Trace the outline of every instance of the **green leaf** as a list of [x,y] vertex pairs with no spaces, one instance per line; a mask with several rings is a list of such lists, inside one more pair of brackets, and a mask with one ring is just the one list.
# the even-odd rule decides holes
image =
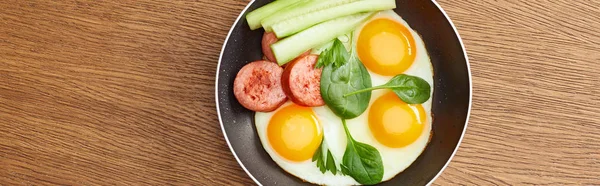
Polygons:
[[363,89],[348,93],[343,96],[346,97],[351,96],[355,94],[361,94],[372,90],[381,89],[389,89],[393,91],[401,100],[409,104],[420,104],[426,102],[430,98],[431,92],[431,87],[426,81],[419,77],[401,74],[394,77],[389,81],[385,84],[378,86]]
[[338,116],[343,119],[351,119],[356,117],[363,113],[368,107],[371,95],[371,91],[355,94],[348,96],[344,96],[345,94],[371,87],[371,77],[367,70],[354,52],[349,55],[340,40],[336,40],[330,51],[334,52],[336,57],[331,57],[327,55],[335,55],[328,52],[321,55],[326,57],[319,57],[328,61],[322,62],[327,65],[323,68],[320,85],[321,94],[325,102],[332,111]]
[[379,183],[382,181],[384,171],[383,164],[380,154],[377,149],[367,144],[358,142],[353,139],[350,134],[347,128],[346,123],[343,118],[342,120],[347,137],[347,145],[346,150],[343,157],[342,166],[342,172],[350,176],[360,183],[360,184],[371,185]]
[[324,140],[322,140],[320,145],[315,152],[312,158],[312,162],[316,162],[316,166],[319,168],[320,172],[324,173],[328,171],[332,172],[335,176],[337,172],[338,172],[335,161],[330,151],[331,150],[327,150],[327,156],[323,155],[324,150],[325,148],[323,145]]
[[335,176],[337,172],[337,166],[336,168],[335,162],[331,153],[328,149],[327,151],[327,157],[326,164],[327,170],[328,170],[334,174]]
[[[325,163],[323,159],[321,158],[317,160],[317,167],[319,168],[320,172],[325,173],[326,171]],[[320,151],[319,153],[321,153]]]
[[328,49],[321,53],[315,66],[315,68],[321,68],[321,67],[329,65],[329,64],[333,63],[335,67],[338,67],[347,61],[348,61],[349,55],[341,41],[339,39],[335,39],[332,46]]
[[[323,145],[323,140],[322,140],[320,145],[315,152],[312,159],[312,162],[315,162],[316,160],[316,165],[322,173],[325,173],[326,169],[324,160],[323,159],[323,154],[322,156],[323,150],[322,151]],[[324,137],[323,138],[324,140]]]
[[312,162],[316,161],[321,158],[322,158],[321,155],[322,157],[322,153],[320,153],[321,151],[322,145],[322,141],[320,145],[317,149],[314,154],[312,158]]
[[350,173],[348,172],[350,172],[348,168],[342,163],[340,166],[341,168],[341,173],[345,175],[349,175]]

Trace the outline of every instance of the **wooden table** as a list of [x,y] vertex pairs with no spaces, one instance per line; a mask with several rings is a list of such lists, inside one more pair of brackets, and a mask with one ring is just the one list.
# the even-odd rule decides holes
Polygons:
[[[0,5],[0,185],[162,185],[166,184],[221,185],[249,185],[254,184],[238,165],[228,148],[219,126],[214,101],[214,77],[219,54],[228,30],[249,0],[153,1],[70,1],[4,0]],[[565,185],[569,184],[600,185],[600,1],[540,0],[459,1],[441,0],[439,2],[453,20],[463,38],[470,58],[473,77],[473,107],[468,130],[459,151],[450,165],[435,183],[441,185],[517,185],[532,184]]]

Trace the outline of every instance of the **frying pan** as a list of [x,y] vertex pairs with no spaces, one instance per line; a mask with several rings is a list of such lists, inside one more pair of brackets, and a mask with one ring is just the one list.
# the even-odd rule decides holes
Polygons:
[[[424,151],[412,165],[389,181],[381,183],[381,185],[428,185],[438,176],[447,165],[457,149],[466,129],[471,103],[472,86],[468,59],[462,42],[453,24],[438,4],[434,1],[418,0],[397,0],[397,8],[393,10],[406,20],[411,27],[419,33],[424,41],[434,69],[433,120],[433,135],[430,142]],[[237,73],[245,64],[262,58],[261,41],[263,33],[262,29],[251,31],[245,19],[245,14],[270,2],[270,0],[254,0],[244,9],[232,27],[224,44],[217,69],[216,86],[216,102],[219,119],[225,139],[238,162],[245,171],[257,184],[268,185],[311,185],[287,173],[274,162],[263,148],[256,132],[254,122],[254,112],[246,109],[239,104],[233,94],[233,82]]]

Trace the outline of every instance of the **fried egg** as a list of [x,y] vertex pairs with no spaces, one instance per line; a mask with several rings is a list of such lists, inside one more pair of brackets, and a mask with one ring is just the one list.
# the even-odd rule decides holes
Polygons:
[[[255,124],[258,135],[265,150],[276,163],[285,171],[307,182],[323,185],[360,185],[352,177],[339,174],[334,175],[330,172],[321,173],[312,158],[323,140],[323,146],[330,150],[338,168],[343,158],[347,141],[341,119],[326,106],[318,107],[304,107],[288,102],[276,110],[268,113],[256,112],[255,117]],[[366,111],[354,119],[346,120],[348,129],[355,140],[375,147],[380,153],[384,167],[383,181],[389,180],[412,164],[424,150],[430,138],[432,125],[431,109],[432,103],[432,98],[422,104],[405,104],[391,90],[373,90],[370,103]],[[355,50],[371,76],[373,86],[385,84],[395,75],[404,74],[420,77],[429,83],[433,91],[433,77],[432,66],[424,44],[418,33],[411,29],[405,21],[393,11],[383,11],[376,14],[353,32],[351,37],[345,39],[353,41],[346,47]]]
[[[345,135],[342,126],[334,122],[341,120],[334,113],[325,106],[319,107],[303,107],[295,104],[289,101],[275,111],[267,113],[257,112],[255,116],[255,123],[257,132],[263,147],[277,165],[278,165],[285,171],[307,182],[324,185],[354,185],[358,184],[354,179],[348,176],[334,175],[330,172],[322,173],[316,165],[316,162],[312,162],[312,158],[324,138],[325,140],[324,146],[329,143],[344,145],[339,147],[329,147],[332,154],[339,154],[343,155],[345,148]],[[341,155],[336,161],[336,163],[341,163]],[[342,133],[338,134],[340,130]]]

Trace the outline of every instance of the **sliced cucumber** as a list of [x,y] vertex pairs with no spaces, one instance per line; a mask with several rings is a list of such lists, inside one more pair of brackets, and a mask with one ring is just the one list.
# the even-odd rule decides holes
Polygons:
[[361,13],[338,18],[314,26],[271,45],[271,48],[279,65],[284,65],[306,51],[313,48],[323,45],[339,36],[347,33],[353,30],[363,22],[371,17],[374,13],[370,12],[371,13]]
[[251,12],[246,15],[246,19],[252,31],[256,29],[261,28],[261,21],[265,18],[280,10],[284,8],[292,5],[301,1],[307,1],[305,0],[277,0],[261,7]]
[[384,10],[392,9],[396,7],[396,0],[362,0],[354,2],[341,5],[309,13],[279,22],[272,26],[272,29],[278,38],[282,38],[296,33],[316,24],[329,20],[340,17],[354,14],[362,12],[366,12]]
[[261,21],[262,27],[268,32],[272,32],[272,25],[285,20],[288,19],[306,14],[320,10],[344,4],[353,2],[359,0],[309,0],[298,3],[293,6],[289,6],[265,18]]

